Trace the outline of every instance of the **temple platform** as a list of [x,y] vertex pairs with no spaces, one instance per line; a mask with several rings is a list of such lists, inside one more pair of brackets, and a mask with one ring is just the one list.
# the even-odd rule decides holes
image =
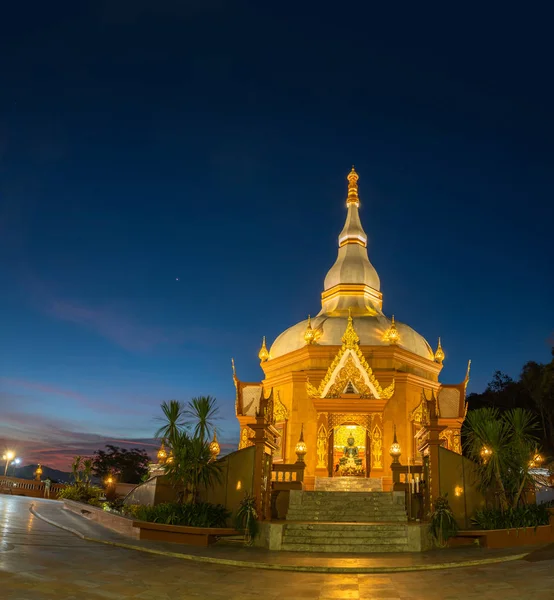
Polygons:
[[350,477],[345,476],[341,477],[315,477],[315,491],[358,492],[378,492],[383,491],[382,479],[380,478]]

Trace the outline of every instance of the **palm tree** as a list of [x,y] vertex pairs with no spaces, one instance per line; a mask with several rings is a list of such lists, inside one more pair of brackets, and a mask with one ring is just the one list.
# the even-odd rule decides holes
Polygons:
[[486,408],[469,411],[464,422],[465,436],[465,441],[464,445],[468,456],[479,464],[480,486],[483,492],[490,490],[496,487],[495,491],[498,495],[502,511],[508,508],[508,503],[502,475],[506,473],[508,467],[507,456],[504,450],[509,441],[509,435],[507,423],[499,417],[499,412],[497,408],[484,407]]
[[210,396],[194,397],[188,404],[185,414],[196,422],[194,430],[194,437],[198,437],[201,441],[207,441],[211,435],[214,425],[214,421],[218,416],[219,410],[216,399]]
[[519,408],[515,408],[506,412],[503,416],[511,432],[509,452],[511,460],[511,465],[509,482],[512,489],[512,505],[516,507],[525,488],[534,487],[535,479],[529,471],[532,460],[537,453],[537,438],[534,432],[540,428],[536,418],[530,411]]
[[221,465],[212,459],[208,443],[197,437],[189,437],[186,432],[181,432],[174,438],[172,448],[173,460],[164,465],[165,472],[172,484],[176,487],[181,487],[184,491],[179,493],[179,501],[182,502],[186,497],[187,501],[196,502],[199,488],[202,487],[207,488],[221,481]]
[[164,401],[161,405],[163,416],[156,419],[164,424],[155,432],[155,437],[169,440],[168,441],[172,447],[174,441],[178,436],[188,425],[185,416],[185,407],[182,402],[175,400],[171,400],[168,402]]
[[536,452],[537,440],[534,433],[538,425],[535,416],[528,411],[520,408],[512,409],[501,414],[497,408],[486,407],[468,412],[463,426],[465,437],[464,447],[469,457],[478,464],[480,487],[483,492],[492,491],[498,496],[501,509],[506,510],[510,505],[516,508],[526,487],[535,481],[529,471],[531,461]]

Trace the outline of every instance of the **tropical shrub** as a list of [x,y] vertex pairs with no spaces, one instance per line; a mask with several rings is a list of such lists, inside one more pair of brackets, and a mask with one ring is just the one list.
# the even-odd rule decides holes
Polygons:
[[477,511],[472,519],[472,525],[477,529],[485,530],[535,527],[549,524],[549,516],[548,507],[544,504],[529,504],[523,506],[511,507],[503,511],[495,508],[486,508]]
[[237,530],[244,531],[246,543],[251,546],[259,531],[259,524],[255,498],[252,496],[247,494],[241,502],[238,510],[234,518],[234,525]]
[[221,481],[221,467],[220,463],[213,461],[208,442],[198,437],[190,437],[184,432],[180,432],[173,440],[171,448],[173,460],[165,462],[164,467],[165,472],[173,486],[185,490],[180,495],[181,501],[188,501],[194,503],[198,500],[198,492],[200,487],[208,488],[216,482]]
[[446,546],[447,541],[450,537],[454,537],[458,531],[458,527],[453,513],[449,505],[447,498],[447,494],[444,496],[438,496],[434,503],[434,509],[430,521],[430,531],[434,538],[437,545],[441,547]]
[[464,449],[468,456],[478,464],[479,488],[485,494],[491,494],[498,499],[498,504],[501,510],[506,510],[510,507],[515,507],[525,502],[525,490],[535,485],[535,480],[531,472],[532,460],[537,453],[537,439],[535,434],[538,426],[535,416],[528,411],[520,408],[509,410],[501,414],[496,408],[487,407],[468,412],[463,427],[463,433],[465,438]]
[[178,503],[165,503],[154,506],[131,505],[124,507],[125,514],[138,520],[165,524],[198,527],[225,527],[230,516],[230,512],[223,505],[216,505],[205,502],[193,503],[186,504]]
[[103,495],[103,490],[99,487],[87,485],[86,486],[80,483],[76,483],[71,485],[67,485],[58,492],[58,499],[72,500],[89,504],[96,506],[101,506],[101,501],[100,499]]

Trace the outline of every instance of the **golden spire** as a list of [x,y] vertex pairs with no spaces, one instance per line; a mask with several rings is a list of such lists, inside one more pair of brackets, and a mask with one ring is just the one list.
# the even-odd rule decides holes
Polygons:
[[304,334],[304,339],[307,345],[312,345],[315,340],[315,332],[312,327],[311,324],[311,318],[309,314],[308,317],[308,322],[307,327]]
[[386,330],[383,336],[383,340],[392,344],[396,344],[400,341],[400,336],[395,323],[395,318],[393,314],[390,327]]
[[348,194],[346,202],[347,206],[354,205],[359,207],[358,186],[357,182],[359,177],[352,165],[352,171],[348,174],[347,178],[349,182],[348,187]]
[[157,453],[157,457],[158,461],[159,464],[163,464],[166,461],[167,455],[164,444],[164,440],[162,439],[161,445]]
[[343,345],[347,348],[353,348],[358,345],[360,340],[358,335],[355,330],[353,325],[353,321],[351,313],[351,308],[349,308],[349,313],[347,325],[345,332],[343,335],[342,340]]
[[440,336],[438,339],[438,344],[437,349],[434,355],[435,361],[439,362],[437,363],[441,363],[443,362],[445,358],[445,354],[442,348],[441,343]]
[[266,362],[269,358],[269,352],[266,346],[266,339],[264,335],[262,345],[258,354],[258,356],[261,362]]
[[217,439],[216,433],[216,429],[214,427],[214,434],[213,439],[210,443],[209,446],[209,450],[213,460],[215,460],[219,454],[220,452],[220,446]]

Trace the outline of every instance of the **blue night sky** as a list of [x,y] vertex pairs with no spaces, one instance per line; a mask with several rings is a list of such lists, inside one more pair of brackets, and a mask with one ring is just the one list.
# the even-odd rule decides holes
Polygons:
[[211,393],[221,402],[221,439],[231,445],[237,438],[231,356],[243,381],[261,379],[257,354],[263,334],[271,341],[287,327],[319,311],[324,276],[336,257],[337,238],[345,217],[346,175],[354,163],[360,176],[361,217],[369,239],[369,255],[381,278],[385,313],[411,325],[434,345],[440,334],[447,355],[442,382],[460,382],[472,358],[471,391],[482,391],[496,368],[516,376],[526,360],[548,361],[554,333],[553,222],[554,169],[550,21],[545,15],[479,8],[479,13],[423,12],[421,5],[389,13],[366,3],[246,3],[211,0],[175,1],[105,1],[5,6],[0,33],[0,445],[14,446],[25,461],[67,468],[70,455],[95,451],[108,439],[150,444],[160,401]]

